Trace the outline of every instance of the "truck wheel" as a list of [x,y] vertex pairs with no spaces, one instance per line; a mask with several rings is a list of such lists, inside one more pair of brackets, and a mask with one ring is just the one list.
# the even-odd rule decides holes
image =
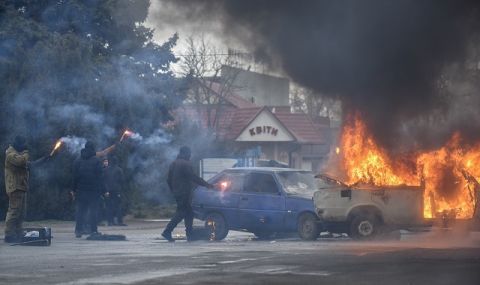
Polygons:
[[297,228],[298,226],[298,233],[300,237],[304,240],[316,240],[318,237],[320,233],[320,226],[318,222],[318,220],[316,216],[310,213],[304,213],[300,217],[299,216]]
[[210,229],[211,235],[210,239],[213,240],[222,240],[227,236],[229,231],[227,223],[223,215],[216,213],[211,213],[209,214],[208,214],[205,220],[205,227],[209,229]]
[[350,235],[353,239],[362,240],[366,240],[374,238],[379,232],[380,224],[379,220],[373,215],[356,215],[352,220],[350,227]]

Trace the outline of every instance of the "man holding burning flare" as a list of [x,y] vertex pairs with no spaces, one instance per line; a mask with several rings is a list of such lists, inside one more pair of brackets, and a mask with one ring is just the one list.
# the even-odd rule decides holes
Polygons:
[[29,161],[29,153],[26,138],[22,136],[16,136],[13,142],[6,151],[5,166],[5,182],[6,190],[9,200],[9,205],[6,217],[6,222],[4,242],[11,243],[20,242],[23,236],[23,230],[22,226],[25,213],[26,195],[28,191],[29,181],[29,172],[30,168],[34,167],[50,158],[53,154],[53,151],[50,156],[45,156],[33,162]]
[[180,150],[176,160],[172,162],[169,168],[167,180],[167,183],[175,198],[177,204],[177,208],[176,212],[166,227],[162,234],[163,237],[170,242],[176,241],[172,237],[172,232],[179,222],[184,218],[187,238],[189,242],[192,238],[193,220],[194,216],[191,204],[191,193],[195,184],[210,188],[215,187],[195,174],[191,162],[190,164],[191,151],[189,147],[183,145]]

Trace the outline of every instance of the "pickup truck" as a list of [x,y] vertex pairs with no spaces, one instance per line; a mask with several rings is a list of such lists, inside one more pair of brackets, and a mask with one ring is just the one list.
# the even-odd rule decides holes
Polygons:
[[318,190],[314,194],[314,200],[315,210],[323,226],[324,230],[336,233],[346,233],[354,239],[371,239],[380,234],[397,229],[405,229],[424,225],[423,212],[423,200],[424,186],[378,186],[354,184],[348,185],[326,174],[318,174],[317,179]]

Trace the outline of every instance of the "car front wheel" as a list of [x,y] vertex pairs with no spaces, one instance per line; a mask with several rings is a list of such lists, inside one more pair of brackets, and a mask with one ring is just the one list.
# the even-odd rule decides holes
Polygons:
[[212,213],[208,214],[205,220],[205,227],[209,229],[210,229],[210,240],[222,240],[227,236],[229,231],[226,220],[225,219],[222,214],[216,213]]
[[304,240],[316,240],[318,237],[320,233],[320,226],[317,218],[314,214],[310,213],[304,213],[299,217],[298,224],[298,233],[300,237]]

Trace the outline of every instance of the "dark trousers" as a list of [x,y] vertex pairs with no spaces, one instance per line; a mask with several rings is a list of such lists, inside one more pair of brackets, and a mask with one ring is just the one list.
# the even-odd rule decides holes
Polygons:
[[191,236],[193,225],[193,220],[194,216],[192,206],[191,208],[190,198],[187,196],[179,196],[175,197],[177,205],[176,212],[170,221],[165,228],[164,233],[171,234],[174,229],[178,224],[183,218],[185,222],[186,233],[187,237]]
[[107,198],[105,200],[106,207],[107,221],[110,225],[115,223],[115,217],[117,220],[118,225],[119,224],[123,224],[123,220],[121,208],[121,199],[118,194],[112,193],[109,194],[111,195]]
[[[97,232],[97,216],[99,201],[99,196],[97,193],[81,192],[75,196],[76,202],[76,220],[75,233],[82,233],[86,230],[92,232]],[[85,229],[85,224],[89,225],[90,229]]]

